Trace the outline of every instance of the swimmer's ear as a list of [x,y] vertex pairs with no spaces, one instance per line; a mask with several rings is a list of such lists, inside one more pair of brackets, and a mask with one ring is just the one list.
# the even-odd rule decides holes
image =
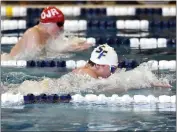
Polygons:
[[98,65],[97,64],[93,65],[97,68],[98,68]]
[[96,64],[95,65],[95,66],[98,70],[100,67],[100,65]]

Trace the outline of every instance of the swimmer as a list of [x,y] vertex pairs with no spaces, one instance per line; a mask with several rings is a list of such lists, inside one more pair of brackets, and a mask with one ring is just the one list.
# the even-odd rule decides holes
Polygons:
[[[73,70],[74,73],[83,74],[87,74],[92,77],[96,79],[103,78],[107,78],[111,76],[111,75],[115,73],[118,68],[118,56],[116,52],[113,48],[106,44],[103,44],[94,49],[89,60],[85,66],[77,69]],[[173,87],[169,84],[163,84],[159,82],[160,83],[151,83],[152,86],[157,87],[163,87],[168,88]]]
[[89,60],[86,65],[80,68],[76,69],[69,73],[64,75],[59,78],[45,78],[40,81],[30,80],[26,80],[18,86],[8,88],[7,92],[14,93],[20,93],[24,95],[29,93],[38,94],[44,93],[53,94],[57,93],[62,94],[70,93],[93,92],[100,93],[105,92],[118,93],[122,92],[126,90],[135,89],[154,87],[158,87],[169,88],[172,86],[166,83],[169,82],[160,81],[152,72],[147,69],[143,67],[138,67],[141,69],[136,68],[132,70],[128,71],[124,71],[124,69],[118,69],[118,56],[115,49],[106,44],[102,44],[104,45],[100,45],[94,49]]
[[[44,49],[46,44],[48,40],[53,39],[59,36],[62,36],[64,24],[65,20],[64,15],[60,10],[53,6],[49,6],[42,11],[39,24],[34,26],[35,27],[30,28],[26,31],[22,37],[12,49],[11,48],[10,54],[6,55],[7,56],[1,55],[1,59],[18,59],[19,54],[23,54],[21,53],[25,51],[30,53],[28,53],[29,57],[32,53],[33,55],[33,51],[36,50],[40,52]],[[76,40],[76,37],[73,41],[69,41],[70,43],[69,45],[64,48],[61,46],[59,46],[59,48],[63,49],[58,51],[65,53],[66,52],[80,51],[83,50],[90,48],[92,44],[88,44],[85,40],[77,38]],[[27,58],[29,58],[28,55]]]
[[92,77],[95,78],[103,77],[101,78],[107,78],[112,74],[114,73],[118,66],[118,57],[116,52],[113,48],[106,44],[103,44],[94,49],[92,53],[91,52],[91,57],[88,62],[85,66],[86,67],[78,68],[80,69],[76,69],[72,72],[81,73],[86,73]]

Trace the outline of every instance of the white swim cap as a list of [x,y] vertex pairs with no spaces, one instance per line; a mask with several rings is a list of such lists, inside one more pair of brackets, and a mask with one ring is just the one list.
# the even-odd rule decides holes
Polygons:
[[102,44],[104,45],[99,45],[99,46],[95,48],[91,54],[91,58],[90,59],[91,61],[97,64],[104,65],[112,65],[117,66],[118,64],[118,56],[115,50],[113,50],[115,49],[106,44]]

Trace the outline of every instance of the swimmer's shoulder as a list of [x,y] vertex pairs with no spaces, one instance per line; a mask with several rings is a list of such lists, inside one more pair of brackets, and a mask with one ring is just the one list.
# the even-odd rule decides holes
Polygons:
[[81,67],[83,68],[79,68],[72,71],[75,73],[80,74],[87,74],[91,76],[92,77],[97,79],[98,77],[93,71],[86,67]]
[[[39,34],[34,28],[33,26],[32,28],[30,28],[26,30],[21,38],[18,43],[27,43],[29,39],[30,42],[32,42],[33,38],[36,38],[34,39],[39,38]],[[33,37],[34,36],[36,37]]]
[[35,26],[31,28],[30,28],[24,33],[23,38],[26,40],[30,40],[28,41],[41,45],[39,44],[43,44],[43,40],[41,38],[40,31],[38,31],[38,30]]
[[[39,33],[36,29],[37,28],[32,27],[32,28],[27,29],[23,35],[21,40],[26,40],[31,39],[29,40],[33,41],[31,40],[35,38],[36,39],[40,38],[40,34]],[[36,37],[33,37],[34,36]]]
[[40,36],[40,33],[36,27],[36,26],[30,28],[24,33],[26,34],[30,35],[28,34],[35,36],[33,35],[38,36]]

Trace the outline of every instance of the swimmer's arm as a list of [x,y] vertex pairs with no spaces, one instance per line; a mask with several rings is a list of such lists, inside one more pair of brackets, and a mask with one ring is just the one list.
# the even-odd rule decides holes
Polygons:
[[73,52],[82,51],[90,48],[92,45],[90,44],[84,43],[86,44],[78,45],[69,45],[71,46],[67,48],[67,52]]
[[90,48],[90,46],[91,48],[93,44],[92,43],[88,43],[85,39],[81,38],[79,38],[75,37],[75,38],[69,40],[69,44],[68,45],[63,51],[64,52],[73,52],[82,51]]
[[169,84],[156,83],[151,83],[151,86],[154,87],[169,88],[173,87]]
[[22,37],[15,45],[11,50],[10,53],[11,56],[15,56],[23,50],[25,49],[29,49],[33,47],[34,45],[37,46],[41,45],[42,44],[41,42],[39,33],[34,29],[30,28],[32,29],[28,29],[24,34]]

